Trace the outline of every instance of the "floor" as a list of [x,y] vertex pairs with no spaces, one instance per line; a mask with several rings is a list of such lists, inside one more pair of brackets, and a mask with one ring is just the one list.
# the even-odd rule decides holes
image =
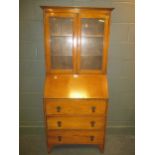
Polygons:
[[20,155],[103,155],[134,155],[135,153],[135,141],[134,136],[130,135],[107,135],[106,138],[106,142],[105,149],[104,153],[100,153],[97,147],[93,146],[82,146],[78,145],[74,146],[75,145],[65,146],[61,146],[53,148],[52,152],[49,154],[47,152],[45,140],[45,136],[33,135],[24,135],[20,136]]

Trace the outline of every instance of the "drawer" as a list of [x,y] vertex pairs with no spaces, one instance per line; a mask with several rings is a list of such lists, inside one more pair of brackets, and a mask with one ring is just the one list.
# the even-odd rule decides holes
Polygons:
[[106,110],[106,106],[107,106],[106,102],[103,100],[58,100],[54,99],[56,100],[47,100],[45,101],[46,113],[48,115],[58,114],[71,115],[97,115],[101,115],[105,114]]
[[105,120],[103,117],[48,117],[47,120],[47,128],[50,129],[61,129],[59,130],[64,129],[102,129],[104,128]]
[[103,131],[99,130],[100,131],[89,131],[89,130],[84,131],[80,130],[82,131],[49,131],[48,134],[48,143],[53,144],[101,144],[103,143],[104,135]]

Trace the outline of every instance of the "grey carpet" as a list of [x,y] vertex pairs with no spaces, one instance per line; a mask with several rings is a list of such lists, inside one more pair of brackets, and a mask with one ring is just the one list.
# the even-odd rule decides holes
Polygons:
[[104,153],[100,153],[97,147],[93,146],[85,146],[77,145],[61,146],[53,148],[52,152],[49,154],[47,152],[46,145],[45,136],[33,135],[24,135],[20,136],[20,155],[133,155],[135,154],[135,141],[134,136],[130,135],[107,135],[106,138],[106,142],[105,149]]

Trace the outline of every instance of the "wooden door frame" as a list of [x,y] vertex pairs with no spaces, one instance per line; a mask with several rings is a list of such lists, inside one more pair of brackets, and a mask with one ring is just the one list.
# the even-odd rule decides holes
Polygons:
[[[79,13],[78,24],[78,45],[77,64],[78,67],[77,68],[79,74],[86,74],[84,73],[92,74],[90,73],[95,74],[106,74],[107,72],[107,63],[108,53],[109,41],[109,37],[110,27],[109,29],[110,23],[110,15],[108,14],[89,13]],[[100,70],[90,70],[92,69],[88,70],[80,69],[80,65],[81,51],[81,19],[84,18],[89,18],[87,19],[99,18],[99,19],[103,18],[105,22],[103,23],[105,23],[104,27],[103,42],[104,43],[102,54],[103,54],[102,69]]]
[[[66,73],[76,73],[76,55],[77,51],[76,53],[77,41],[77,35],[76,31],[77,31],[76,25],[77,19],[77,14],[73,13],[68,13],[70,12],[65,13],[61,12],[47,12],[45,9],[44,12],[44,36],[45,52],[45,56],[46,70],[46,74],[63,73],[61,74]],[[72,59],[73,69],[52,69],[51,60],[51,51],[50,36],[51,32],[50,34],[50,25],[49,21],[50,17],[55,17],[68,18],[72,18],[73,20],[73,36],[72,41],[73,39],[72,50]]]

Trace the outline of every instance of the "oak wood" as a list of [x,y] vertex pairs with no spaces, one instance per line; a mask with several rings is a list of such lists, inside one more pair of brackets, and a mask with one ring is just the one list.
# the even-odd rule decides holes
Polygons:
[[81,130],[90,129],[92,130],[97,129],[103,129],[104,125],[104,117],[95,117],[95,115],[92,119],[92,116],[83,117],[71,116],[73,117],[67,116],[69,117],[65,116],[67,117],[59,116],[51,116],[53,117],[48,117],[47,120],[47,128],[51,130],[52,129],[58,129],[56,130],[66,129],[70,130],[71,129],[83,129]]
[[65,12],[78,13],[98,13],[111,14],[111,11],[115,8],[103,8],[95,7],[97,8],[89,7],[67,7],[51,6],[42,6],[40,7],[48,13],[49,12],[60,12],[67,13]]
[[49,26],[49,20],[48,22],[49,16],[45,11],[44,9],[44,39],[45,53],[45,58],[46,62],[45,60],[46,70],[46,74],[49,74],[50,72],[51,65],[50,64],[50,46],[49,42],[50,34],[48,26]]
[[[106,74],[107,66],[107,55],[109,43],[109,38],[110,28],[109,30],[110,24],[110,20],[111,12],[112,8],[96,8],[92,9],[86,8],[81,8],[63,7],[65,8],[57,7],[42,7],[44,11],[44,20],[45,44],[46,72],[48,74],[54,73],[52,74],[59,73],[83,73],[102,74],[100,73]],[[102,69],[98,70],[99,69],[93,70],[94,69],[90,70],[82,69],[80,67],[81,60],[80,62],[81,56],[81,20],[82,18],[86,18],[90,19],[99,18],[97,19],[103,18],[105,21],[105,25],[104,32],[103,36],[105,36],[103,41],[104,43],[103,53],[102,55],[103,59],[102,64]],[[73,65],[73,69],[67,69],[69,70],[63,69],[52,69],[51,63],[51,59],[50,54],[51,56],[50,50],[51,52],[50,36],[51,32],[49,20],[51,17],[60,18],[58,17],[65,18],[71,18],[73,19],[73,23],[72,28],[73,26],[73,30],[72,55],[73,53],[72,59]]]
[[[87,130],[83,130],[75,131],[77,130],[65,131],[61,131],[56,130],[52,131],[48,131],[48,143],[51,144],[98,144],[102,143],[104,135],[103,131],[102,130],[92,131]],[[61,141],[60,139],[59,137],[61,137]]]
[[[110,20],[112,8],[69,7],[47,6],[40,6],[43,10],[44,16],[44,33],[46,77],[45,77],[43,101],[44,105],[44,112],[47,147],[49,154],[54,145],[69,144],[90,144],[97,145],[102,153],[104,149],[105,134],[106,132],[106,126],[108,103],[109,96],[108,91],[107,69],[108,49],[109,44],[110,24]],[[81,69],[81,20],[82,18],[91,19],[104,19],[104,33],[102,34],[94,33],[96,34],[82,34],[83,37],[92,38],[94,39],[103,37],[103,42],[104,44],[102,54],[102,65],[101,69],[92,68],[88,69]],[[50,22],[50,17],[55,18],[60,18],[65,19],[72,18],[73,21],[71,26],[73,30],[72,35],[70,29],[66,27],[67,26],[62,27],[63,31],[55,31]],[[72,55],[66,49],[71,49],[66,47],[65,43],[61,45],[56,45],[56,49],[52,50],[53,45],[51,43],[51,37],[72,37]],[[52,69],[52,61],[58,62],[59,60],[63,59],[62,56],[66,56],[70,60],[69,56],[72,56],[72,62],[73,67],[71,69],[64,66],[63,68],[56,66]],[[52,55],[55,59],[51,61],[51,50],[56,52]],[[66,51],[62,50],[64,55],[61,55],[60,47],[64,47]],[[92,43],[96,44],[96,40]],[[95,59],[94,63],[99,59]],[[65,52],[69,53],[68,56]],[[86,50],[89,52],[89,48]],[[98,56],[97,54],[92,56]],[[65,57],[65,62],[67,60]]]
[[85,75],[81,74],[77,75],[73,75],[65,74],[67,75],[62,75],[56,74],[58,75],[52,75],[46,76],[44,91],[44,98],[70,98],[74,99],[83,98],[88,99],[92,98],[103,99],[108,99],[108,84],[107,77],[104,75]]
[[98,115],[103,116],[106,114],[106,108],[107,104],[106,103],[104,100],[76,100],[78,99],[74,100],[56,99],[46,99],[46,114],[47,116],[54,115],[74,115],[72,116],[79,115],[87,115],[94,116]]
[[104,151],[104,144],[102,143],[98,145],[100,152],[103,153]]
[[75,38],[74,34],[75,30],[75,20],[76,14],[70,13],[65,13],[53,12],[51,13],[46,13],[45,18],[45,43],[46,61],[47,63],[46,64],[47,74],[52,73],[72,73],[76,71],[74,71],[75,65],[75,61],[74,63],[75,55],[75,49],[76,51],[75,46],[73,49],[72,47],[72,52],[73,58],[72,56],[73,60],[72,58],[73,65],[73,69],[64,70],[62,69],[52,69],[52,66],[51,61],[52,63],[51,56],[51,46],[50,42],[51,38],[50,39],[51,35],[50,36],[51,32],[49,24],[49,19],[52,17],[70,18],[72,18],[74,21],[72,26],[73,28],[73,39]]

